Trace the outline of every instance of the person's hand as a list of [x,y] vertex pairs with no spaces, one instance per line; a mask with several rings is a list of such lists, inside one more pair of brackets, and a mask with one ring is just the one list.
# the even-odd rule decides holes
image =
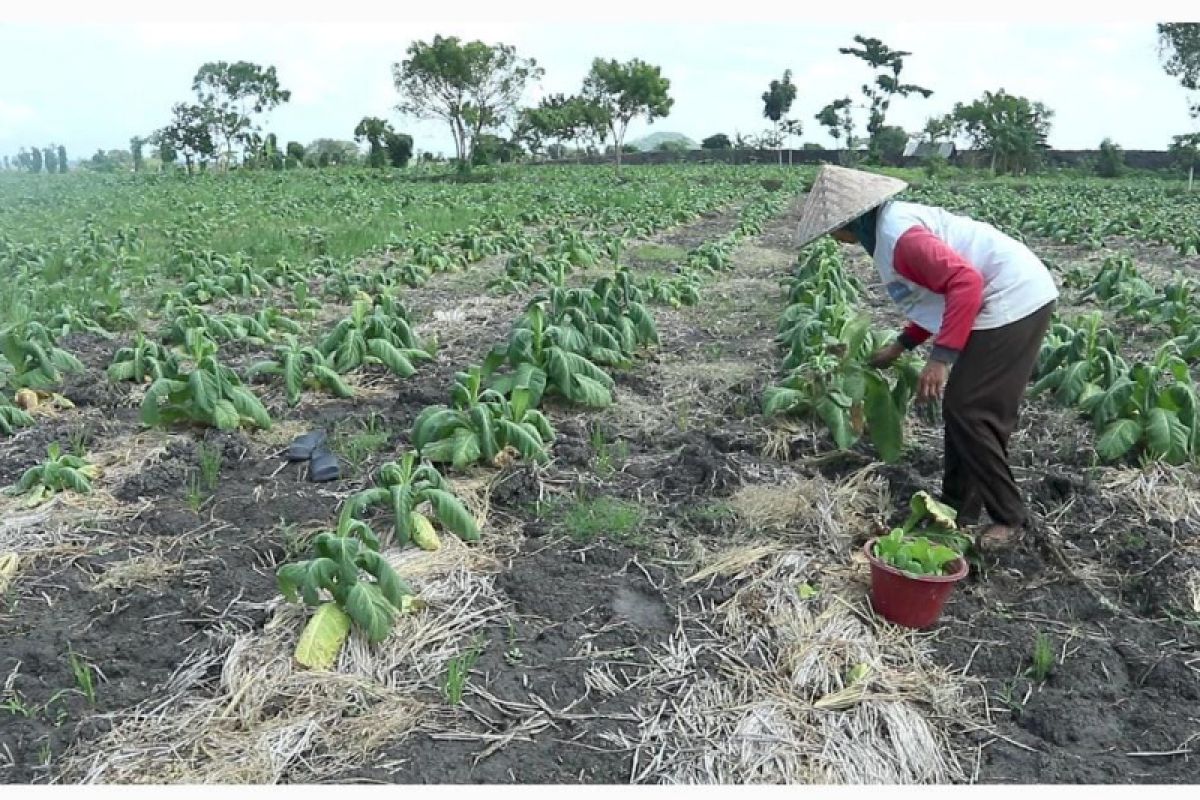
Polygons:
[[872,367],[882,369],[890,366],[905,352],[904,348],[898,341],[878,350],[869,357],[868,364]]
[[935,360],[929,360],[919,376],[917,391],[917,402],[930,403],[939,400],[942,396],[947,379],[948,367],[946,363]]

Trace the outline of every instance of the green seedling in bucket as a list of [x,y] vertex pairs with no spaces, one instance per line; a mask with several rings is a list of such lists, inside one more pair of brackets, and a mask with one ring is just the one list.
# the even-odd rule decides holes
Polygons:
[[947,566],[961,556],[965,544],[971,541],[956,528],[956,510],[934,499],[926,491],[915,493],[910,503],[911,513],[902,526],[894,529],[887,535],[880,538],[875,547],[877,557],[900,570],[915,575],[942,575]]

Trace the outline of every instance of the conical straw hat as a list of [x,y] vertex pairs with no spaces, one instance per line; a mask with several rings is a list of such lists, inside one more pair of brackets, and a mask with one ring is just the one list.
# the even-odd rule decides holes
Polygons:
[[796,237],[796,246],[801,247],[838,228],[904,190],[908,184],[901,180],[882,175],[824,164],[818,175],[801,211]]

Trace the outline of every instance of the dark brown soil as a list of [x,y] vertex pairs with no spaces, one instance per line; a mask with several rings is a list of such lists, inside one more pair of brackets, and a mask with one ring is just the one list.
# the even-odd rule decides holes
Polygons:
[[[632,712],[648,697],[638,688],[607,696],[587,686],[587,672],[600,664],[613,663],[615,673],[635,674],[649,652],[669,638],[677,624],[674,609],[678,602],[670,577],[657,567],[637,567],[637,552],[605,543],[579,550],[556,544],[546,547],[528,542],[497,580],[506,600],[506,614],[488,627],[462,704],[470,711],[460,712],[454,730],[465,735],[504,734],[526,720],[547,716],[554,725],[527,737],[518,737],[488,756],[486,739],[460,741],[439,739],[420,734],[411,736],[376,760],[403,757],[408,764],[396,772],[365,768],[337,778],[336,782],[617,784],[628,782],[633,755],[604,736],[622,733],[632,737],[637,727]],[[533,696],[541,698],[553,713],[548,714],[530,703]],[[496,704],[471,691],[476,686],[501,702]]]

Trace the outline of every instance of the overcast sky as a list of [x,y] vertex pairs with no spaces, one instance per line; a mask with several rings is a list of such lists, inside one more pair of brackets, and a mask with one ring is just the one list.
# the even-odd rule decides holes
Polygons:
[[760,96],[771,79],[792,68],[799,93],[791,114],[804,123],[803,141],[831,142],[812,117],[829,100],[849,94],[856,97],[869,72],[860,61],[836,52],[858,33],[878,37],[892,47],[911,51],[902,78],[935,90],[931,98],[896,99],[888,121],[916,131],[930,117],[999,87],[1047,103],[1056,113],[1050,141],[1055,148],[1094,148],[1107,135],[1128,149],[1165,149],[1172,135],[1193,130],[1182,88],[1160,68],[1152,19],[1089,25],[1056,23],[902,22],[862,10],[851,25],[830,19],[725,22],[699,10],[677,16],[678,21],[599,21],[469,20],[460,3],[447,3],[444,18],[426,6],[425,19],[407,22],[397,15],[360,22],[358,12],[328,12],[341,21],[288,23],[296,14],[245,23],[230,15],[208,15],[205,22],[147,21],[117,13],[105,14],[111,24],[86,24],[70,12],[50,14],[48,23],[0,22],[0,154],[13,155],[21,146],[63,143],[74,159],[101,148],[126,147],[130,136],[149,133],[166,122],[172,103],[190,99],[191,76],[205,60],[245,60],[277,66],[282,84],[293,91],[292,101],[269,116],[266,127],[283,141],[349,137],[363,115],[384,116],[415,136],[418,149],[452,153],[452,139],[439,125],[400,119],[390,69],[411,41],[441,34],[510,44],[545,67],[545,77],[527,93],[531,103],[544,93],[577,91],[593,57],[642,58],[662,67],[676,102],[671,115],[650,127],[635,122],[630,139],[650,131],[678,131],[697,140],[716,132],[755,134],[765,129]]

